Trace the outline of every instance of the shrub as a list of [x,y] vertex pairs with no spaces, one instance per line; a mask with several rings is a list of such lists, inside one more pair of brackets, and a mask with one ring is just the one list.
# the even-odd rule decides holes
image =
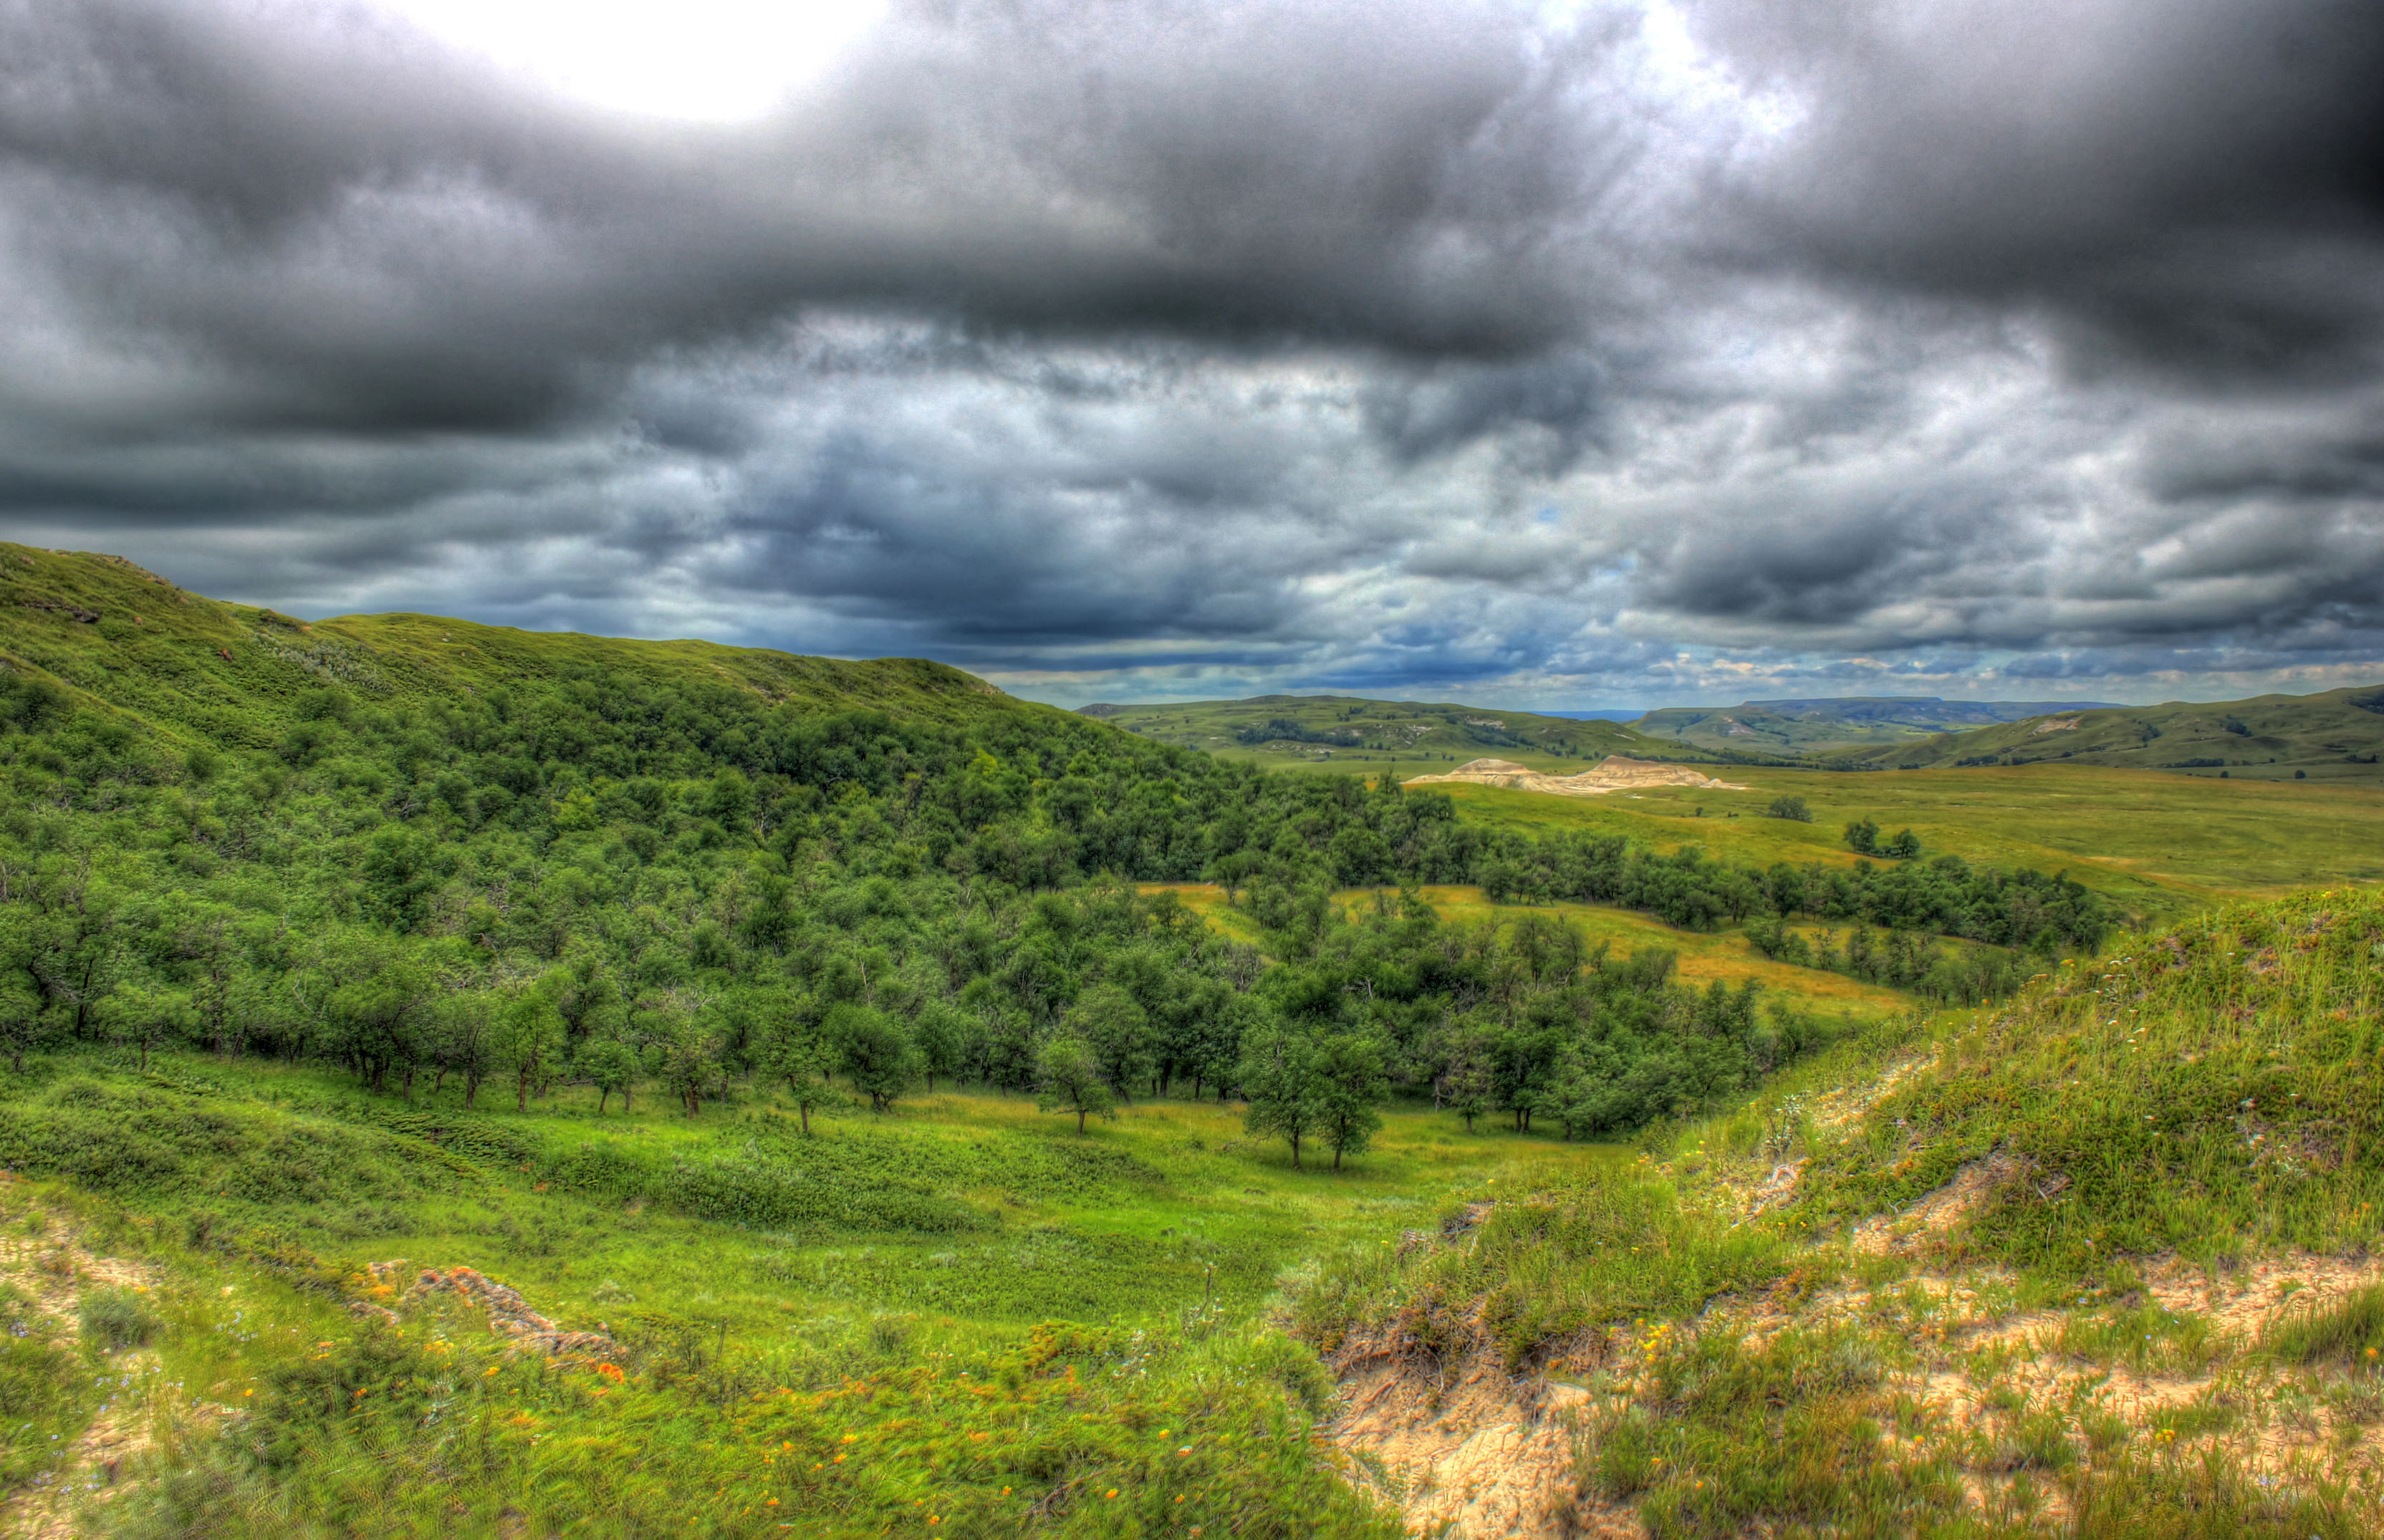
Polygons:
[[1814,816],[1804,799],[1796,796],[1782,796],[1772,801],[1766,813],[1772,818],[1808,823],[1813,822]]
[[78,1314],[83,1339],[108,1351],[147,1345],[160,1324],[139,1296],[129,1290],[118,1288],[93,1292],[83,1298]]

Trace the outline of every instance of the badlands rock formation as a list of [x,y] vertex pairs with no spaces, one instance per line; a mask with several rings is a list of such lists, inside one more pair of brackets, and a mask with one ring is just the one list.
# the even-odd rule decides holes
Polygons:
[[1484,784],[1566,796],[1595,796],[1650,786],[1682,786],[1717,789],[1749,789],[1745,786],[1710,777],[1685,766],[1609,756],[1593,768],[1566,777],[1533,771],[1523,765],[1496,758],[1475,759],[1447,774],[1414,777],[1404,784],[1410,786],[1453,783]]

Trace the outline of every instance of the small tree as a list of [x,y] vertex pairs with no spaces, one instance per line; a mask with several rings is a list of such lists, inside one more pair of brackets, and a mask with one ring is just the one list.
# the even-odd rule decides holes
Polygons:
[[1907,828],[1899,832],[1881,847],[1881,852],[1892,859],[1906,860],[1917,859],[1922,851],[1921,842],[1911,829]]
[[616,1037],[607,1036],[591,1040],[582,1048],[579,1062],[581,1074],[600,1090],[600,1117],[611,1094],[617,1092],[623,1096],[625,1112],[629,1112],[631,1091],[639,1066],[637,1056],[630,1047]]
[[190,995],[185,991],[130,984],[118,989],[103,1003],[103,1013],[114,1037],[119,1044],[129,1040],[138,1043],[141,1072],[146,1073],[153,1046],[162,1037],[192,1035],[200,1024],[199,1012]]
[[40,994],[19,978],[0,979],[0,1050],[7,1053],[13,1072],[22,1074],[24,1054],[39,1041],[43,1022]]
[[828,1080],[841,1060],[838,1045],[815,1024],[791,1018],[776,1024],[764,1047],[769,1072],[787,1082],[789,1097],[797,1105],[804,1135],[811,1133],[811,1115],[815,1109],[840,1104],[844,1099]]
[[1802,797],[1783,795],[1774,800],[1768,808],[1768,815],[1773,818],[1807,823],[1813,822],[1814,815]]
[[547,991],[536,989],[521,994],[506,1003],[497,1018],[496,1061],[515,1081],[517,1112],[526,1112],[530,1087],[539,1080],[549,1060],[559,1052],[564,1039],[564,1020]]
[[918,1077],[919,1051],[904,1023],[871,1006],[847,1001],[832,1011],[825,1025],[840,1050],[841,1062],[856,1090],[869,1097],[873,1112],[886,1113]]
[[1155,1074],[1155,1034],[1146,1012],[1130,993],[1114,984],[1101,984],[1085,991],[1067,1013],[1068,1035],[1082,1038],[1111,1089],[1130,1100],[1129,1087]]
[[1302,1142],[1317,1129],[1322,1115],[1322,1091],[1315,1062],[1314,1045],[1308,1037],[1278,1021],[1268,1023],[1245,1039],[1245,1054],[1239,1073],[1242,1090],[1248,1100],[1244,1125],[1251,1134],[1282,1136],[1290,1144],[1295,1170],[1301,1169]]
[[1077,1133],[1083,1135],[1087,1113],[1116,1117],[1116,1099],[1088,1043],[1073,1036],[1057,1036],[1048,1041],[1037,1055],[1037,1109],[1043,1112],[1073,1112],[1078,1119]]
[[1879,827],[1874,820],[1866,818],[1847,824],[1844,838],[1848,847],[1858,853],[1869,855],[1879,853]]
[[1381,1042],[1371,1036],[1344,1034],[1323,1038],[1317,1046],[1312,1063],[1316,1076],[1320,1132],[1334,1150],[1333,1169],[1339,1171],[1345,1155],[1364,1154],[1383,1120],[1377,1108],[1387,1088]]

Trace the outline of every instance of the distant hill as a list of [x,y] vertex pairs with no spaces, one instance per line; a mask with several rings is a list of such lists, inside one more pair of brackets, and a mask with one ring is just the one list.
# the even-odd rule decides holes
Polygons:
[[[1345,766],[1358,772],[1394,764],[1405,774],[1441,771],[1491,752],[1538,770],[1575,770],[1614,754],[1653,759],[1682,758],[1682,745],[1655,739],[1611,720],[1571,718],[1444,702],[1392,702],[1348,696],[1276,694],[1240,700],[1141,705],[1098,703],[1079,711],[1158,741],[1284,765]],[[1704,748],[1687,756],[1702,761],[1718,757]]]
[[1856,751],[1836,756],[1837,764],[1887,767],[1932,767],[2028,764],[2058,761],[2249,778],[2376,781],[2384,779],[2384,685],[2367,685],[2305,696],[2270,694],[2241,701],[2085,709],[2068,705],[2020,721]]
[[2108,707],[2108,702],[1981,702],[1950,701],[1933,697],[1837,698],[1747,702],[1734,707],[1670,707],[1649,713],[1630,724],[1644,735],[1708,749],[1785,755],[1824,754],[1899,742],[1943,733],[2010,723],[2057,712]]

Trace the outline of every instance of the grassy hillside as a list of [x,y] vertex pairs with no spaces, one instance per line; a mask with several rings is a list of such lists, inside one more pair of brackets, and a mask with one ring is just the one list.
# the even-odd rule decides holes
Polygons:
[[1614,752],[1654,759],[1681,753],[1678,746],[1656,742],[1620,723],[1577,720],[1455,704],[1377,701],[1354,697],[1273,695],[1240,701],[1154,705],[1099,705],[1081,708],[1085,713],[1151,739],[1274,767],[1310,766],[1405,777],[1441,771],[1475,757],[1496,756],[1537,769],[1572,773]]
[[413,615],[351,616],[311,623],[188,592],[116,556],[44,551],[0,542],[0,663],[41,672],[70,688],[76,700],[106,705],[180,743],[270,751],[296,720],[317,720],[326,689],[367,702],[419,706],[626,670],[651,688],[683,691],[731,689],[761,702],[818,713],[875,708],[937,723],[967,723],[1003,714],[1027,719],[1055,714],[945,665],[914,659],[853,663],[694,641],[643,641],[517,630]]
[[[1736,1114],[1689,1126],[1622,1171],[1544,1172],[1517,1193],[1482,1191],[1460,1233],[1394,1252],[1349,1248],[1301,1295],[1298,1322],[1374,1411],[1344,1426],[1353,1449],[1386,1459],[1414,1521],[1484,1512],[1505,1472],[1468,1465],[1454,1442],[1495,1415],[1550,1418],[1562,1431],[1510,1465],[1519,1483],[1548,1492],[1542,1533],[1904,1534],[2366,1535],[2384,1528],[2384,1496],[2376,1484],[2384,1344],[2384,1135],[2372,1088],[2384,976],[2384,900],[2338,890],[2228,909],[2125,944],[2099,965],[2061,967],[2007,1009],[1946,1020],[1936,1032],[1887,1028]],[[1434,1399],[1430,1386],[1504,1386],[1492,1405]],[[1459,1496],[1437,1484],[1460,1472],[1476,1481]]]
[[1630,725],[1641,734],[1711,750],[1797,756],[1905,742],[1913,739],[2018,721],[2099,703],[1947,701],[1936,697],[1905,698],[1888,697],[1747,702],[1733,707],[1670,708],[1648,713]]
[[2214,778],[2377,783],[2384,780],[2384,686],[2365,686],[2304,696],[2268,695],[2233,702],[2061,711],[2027,721],[1868,750],[1843,756],[1846,764],[1898,767],[2066,763],[2151,769]]

